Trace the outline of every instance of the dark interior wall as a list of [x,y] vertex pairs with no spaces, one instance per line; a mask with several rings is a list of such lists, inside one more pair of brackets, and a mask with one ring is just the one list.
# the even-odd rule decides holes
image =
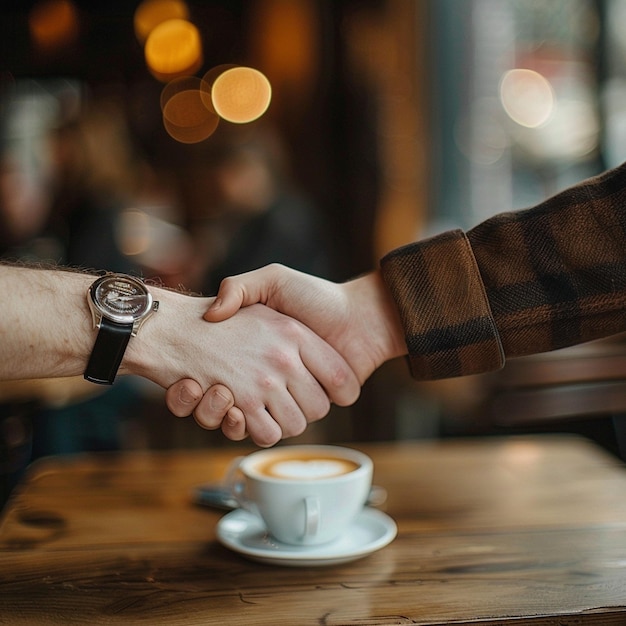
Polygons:
[[[345,36],[345,23],[355,10],[384,11],[384,2],[320,1],[314,3],[317,14],[317,82],[310,91],[311,95],[302,108],[275,120],[286,141],[294,178],[325,215],[329,224],[336,279],[344,279],[371,268],[374,263],[373,245],[380,176],[379,149],[377,142],[377,95],[373,86],[350,65]],[[16,0],[3,3],[0,14],[0,88],[10,86],[15,79],[69,77],[83,81],[91,97],[113,91],[126,100],[130,125],[145,156],[162,167],[172,167],[202,151],[175,144],[162,127],[159,104],[160,85],[145,68],[142,49],[133,32],[133,14],[138,2],[118,1],[99,3],[75,0],[81,17],[81,30],[73,44],[55,54],[40,54],[31,46],[28,28],[28,13],[36,3]],[[188,3],[193,21],[203,34],[204,70],[223,63],[256,64],[249,51],[249,34],[254,27],[250,22],[252,2],[241,0],[208,0]]]

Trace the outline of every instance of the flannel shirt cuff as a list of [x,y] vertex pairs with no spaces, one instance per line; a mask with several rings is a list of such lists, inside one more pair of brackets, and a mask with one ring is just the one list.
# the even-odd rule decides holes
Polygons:
[[405,332],[411,375],[417,379],[430,380],[476,374],[499,369],[505,364],[504,352],[477,264],[469,240],[462,230],[454,230],[393,250],[381,260],[382,275],[397,305]]

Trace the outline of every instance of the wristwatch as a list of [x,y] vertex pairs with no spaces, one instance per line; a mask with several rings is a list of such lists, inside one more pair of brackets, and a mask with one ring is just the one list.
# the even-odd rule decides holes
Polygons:
[[93,327],[99,329],[95,343],[84,374],[85,379],[95,383],[112,385],[114,381],[130,338],[138,333],[140,327],[150,315],[158,309],[159,302],[155,301],[143,282],[137,278],[123,274],[115,274],[109,273],[99,278],[89,287],[87,298],[93,321]]

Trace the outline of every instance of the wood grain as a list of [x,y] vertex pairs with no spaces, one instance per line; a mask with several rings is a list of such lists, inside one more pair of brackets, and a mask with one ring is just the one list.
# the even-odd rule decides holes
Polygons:
[[384,509],[398,522],[399,535],[392,544],[365,559],[328,568],[290,568],[254,563],[220,546],[215,539],[215,526],[222,513],[193,505],[190,495],[194,484],[220,478],[235,451],[214,450],[47,459],[35,465],[5,512],[0,532],[0,624],[202,624],[307,625],[468,624],[555,626],[626,625],[626,472],[616,460],[583,439],[544,437],[357,446],[374,457],[376,483],[387,488],[389,497]]

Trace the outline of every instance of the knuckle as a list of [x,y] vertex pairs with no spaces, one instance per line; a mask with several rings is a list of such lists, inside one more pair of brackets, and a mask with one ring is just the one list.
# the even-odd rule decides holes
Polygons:
[[288,316],[284,316],[280,321],[281,325],[281,331],[290,338],[295,339],[299,338],[303,332],[303,328],[300,322]]
[[338,366],[332,371],[331,381],[334,386],[338,388],[344,387],[349,381],[352,377],[345,366]]
[[230,276],[228,276],[223,278],[220,282],[220,285],[226,288],[230,288],[235,281],[234,282],[234,277]]
[[271,393],[279,388],[279,382],[273,375],[265,374],[259,378],[258,383],[258,387],[265,392]]
[[360,395],[361,387],[358,381],[352,371],[343,366],[339,366],[332,371],[330,382],[338,403],[342,405],[350,405],[357,401]]
[[285,349],[278,347],[269,356],[270,361],[277,371],[283,373],[283,374],[294,370],[297,365],[295,355],[291,352]]

